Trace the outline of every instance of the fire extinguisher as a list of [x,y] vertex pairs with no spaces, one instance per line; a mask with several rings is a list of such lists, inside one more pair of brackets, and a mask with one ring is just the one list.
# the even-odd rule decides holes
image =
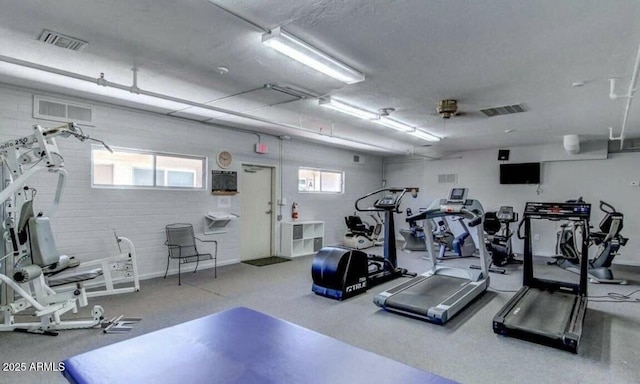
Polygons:
[[292,209],[291,216],[292,220],[294,220],[298,219],[299,215],[298,210],[298,204],[294,202],[292,205]]

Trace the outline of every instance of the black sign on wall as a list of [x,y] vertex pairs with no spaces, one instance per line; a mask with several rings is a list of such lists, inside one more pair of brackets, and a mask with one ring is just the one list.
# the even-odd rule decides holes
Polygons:
[[237,182],[237,171],[226,171],[212,170],[212,194],[233,194],[238,193]]

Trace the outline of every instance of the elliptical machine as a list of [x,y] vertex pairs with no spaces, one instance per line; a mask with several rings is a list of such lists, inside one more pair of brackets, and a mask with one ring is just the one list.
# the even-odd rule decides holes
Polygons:
[[[384,233],[383,256],[370,255],[358,250],[330,246],[322,248],[314,257],[311,270],[313,282],[312,291],[319,295],[339,300],[345,299],[364,292],[370,287],[386,282],[404,275],[415,276],[415,274],[409,274],[406,269],[398,268],[395,232],[394,213],[402,213],[399,209],[402,199],[408,191],[413,197],[417,197],[418,188],[385,188],[371,192],[356,200],[355,205],[356,210],[362,212],[384,212]],[[373,207],[365,208],[360,207],[359,203],[363,200],[379,193],[383,193],[382,197],[374,202]]]
[[[554,257],[554,261],[548,262],[575,273],[580,273],[580,254],[576,245],[579,240],[578,236],[587,238],[590,244],[594,244],[599,247],[596,256],[588,261],[588,266],[587,270],[590,281],[594,283],[627,284],[626,280],[615,279],[610,268],[613,260],[621,246],[625,246],[629,239],[624,237],[620,233],[623,227],[624,216],[611,205],[601,200],[599,207],[605,214],[599,224],[600,232],[591,232],[581,224],[563,224],[558,234],[556,251],[559,255]],[[577,201],[582,202],[582,197]]]

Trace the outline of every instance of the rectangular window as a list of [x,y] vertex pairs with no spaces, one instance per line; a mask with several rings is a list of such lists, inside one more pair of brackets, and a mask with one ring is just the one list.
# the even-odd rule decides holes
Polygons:
[[323,170],[308,168],[299,168],[298,177],[298,188],[299,192],[310,192],[333,193],[344,193],[344,172],[338,171]]
[[113,154],[102,147],[94,146],[92,150],[92,187],[138,188],[189,189],[204,189],[204,183],[207,161],[206,157],[187,155],[170,154],[139,150],[120,148],[113,148]]

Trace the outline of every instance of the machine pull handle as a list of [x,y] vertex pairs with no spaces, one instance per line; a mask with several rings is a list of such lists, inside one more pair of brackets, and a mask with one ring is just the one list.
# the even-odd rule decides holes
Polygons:
[[477,216],[473,219],[468,222],[469,227],[474,227],[478,225],[482,222],[482,217],[480,216]]

